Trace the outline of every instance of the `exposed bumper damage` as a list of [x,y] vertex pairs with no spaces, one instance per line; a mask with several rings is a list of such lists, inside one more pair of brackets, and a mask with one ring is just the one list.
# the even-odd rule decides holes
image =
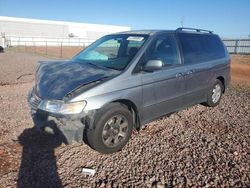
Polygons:
[[45,132],[51,134],[58,136],[62,139],[63,143],[67,144],[71,144],[74,141],[78,142],[82,142],[83,140],[83,135],[85,126],[86,125],[82,122],[80,117],[68,116],[58,116],[50,114],[50,113],[39,110],[32,110],[31,113],[32,114],[32,118],[36,127]]
[[67,144],[71,144],[74,141],[79,142],[83,142],[84,138],[83,138],[85,134],[87,129],[93,129],[94,122],[94,118],[96,111],[97,110],[84,111],[79,114],[70,114],[65,115],[61,114],[57,114],[45,111],[38,108],[39,104],[41,103],[42,99],[37,96],[34,92],[34,90],[32,90],[28,95],[27,99],[29,104],[31,108],[31,113],[33,121],[35,126],[41,130],[47,133],[52,134],[56,136],[59,136],[63,143]]

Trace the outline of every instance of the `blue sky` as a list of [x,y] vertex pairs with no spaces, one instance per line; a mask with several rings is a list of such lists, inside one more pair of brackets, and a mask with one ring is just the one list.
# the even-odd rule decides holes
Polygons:
[[8,16],[30,18],[68,21],[106,24],[121,25],[130,26],[134,29],[174,29],[181,26],[181,21],[182,19],[185,27],[195,27],[209,29],[214,31],[224,37],[247,37],[250,33],[250,0],[171,0],[147,0],[141,1],[137,0],[106,0],[104,1],[98,0],[18,0],[0,0],[0,16]]

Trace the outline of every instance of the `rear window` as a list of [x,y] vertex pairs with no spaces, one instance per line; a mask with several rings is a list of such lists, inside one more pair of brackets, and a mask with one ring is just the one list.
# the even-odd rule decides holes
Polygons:
[[217,35],[205,34],[198,34],[182,33],[177,34],[179,35],[180,43],[182,48],[184,60],[184,63],[189,64],[193,64],[207,61],[221,58],[225,57],[225,52],[224,47],[221,41]]

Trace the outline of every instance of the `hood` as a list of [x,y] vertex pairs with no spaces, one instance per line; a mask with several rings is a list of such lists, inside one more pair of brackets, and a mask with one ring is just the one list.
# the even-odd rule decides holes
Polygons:
[[104,68],[99,67],[90,64],[71,61],[59,61],[55,62],[42,62],[39,67],[37,71],[36,78],[36,91],[39,97],[46,99],[52,99],[59,100],[63,99],[65,95],[80,87],[103,79],[109,77],[113,77],[120,73],[120,71]]

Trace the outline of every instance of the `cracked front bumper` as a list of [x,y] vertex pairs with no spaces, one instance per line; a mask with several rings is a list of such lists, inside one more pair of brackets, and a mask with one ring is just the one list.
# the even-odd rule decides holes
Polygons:
[[28,95],[27,99],[30,107],[31,107],[31,113],[33,121],[35,126],[41,130],[54,135],[60,136],[65,144],[70,144],[74,141],[79,142],[83,142],[84,138],[83,138],[85,134],[87,129],[93,129],[94,122],[94,118],[96,111],[97,110],[82,111],[81,113],[77,114],[57,114],[50,112],[45,111],[38,108],[39,104],[41,103],[42,99],[37,96],[34,91],[33,89]]
[[65,144],[70,144],[74,141],[78,142],[82,142],[83,140],[83,136],[85,125],[82,123],[80,118],[78,118],[70,116],[56,116],[47,112],[39,110],[33,110],[33,108],[31,112],[33,121],[36,127],[45,132],[57,136],[59,136]]

